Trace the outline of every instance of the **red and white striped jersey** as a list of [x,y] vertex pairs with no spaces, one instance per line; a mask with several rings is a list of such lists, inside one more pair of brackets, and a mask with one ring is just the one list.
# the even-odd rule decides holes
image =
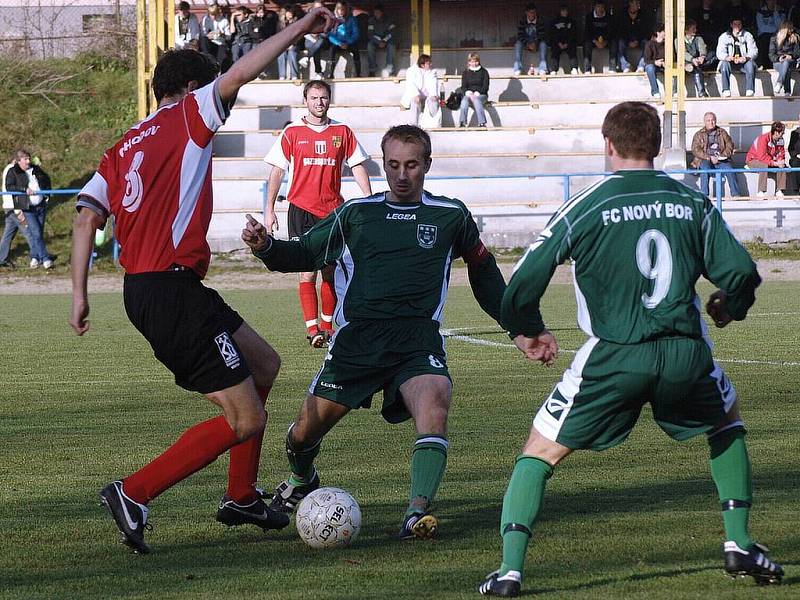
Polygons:
[[110,213],[115,216],[115,234],[122,247],[120,262],[126,272],[130,274],[168,270],[173,263],[191,268],[201,277],[205,277],[210,259],[210,250],[206,238],[213,207],[211,179],[212,137],[228,116],[218,93],[216,83],[212,83],[190,93],[177,103],[164,106],[127,131],[117,143],[105,153],[96,173],[80,192],[76,206],[90,208],[106,216]]
[[311,125],[304,118],[286,126],[263,161],[289,172],[287,201],[319,217],[324,217],[343,202],[340,190],[342,170],[345,163],[351,168],[364,162],[369,158],[352,131],[347,125],[331,120],[325,125]]

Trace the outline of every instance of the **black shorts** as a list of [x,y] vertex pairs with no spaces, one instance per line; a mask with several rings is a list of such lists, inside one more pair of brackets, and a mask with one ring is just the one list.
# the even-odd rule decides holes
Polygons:
[[186,270],[125,275],[123,296],[126,312],[131,322],[150,344],[156,358],[174,374],[176,384],[186,389],[206,394],[222,390],[240,383],[250,375],[250,369],[232,336],[244,321],[239,314],[227,305],[216,291],[203,285],[199,277],[192,271]]
[[309,230],[317,223],[323,219],[291,203],[290,202],[287,215],[288,227],[288,235],[290,240],[297,240]]

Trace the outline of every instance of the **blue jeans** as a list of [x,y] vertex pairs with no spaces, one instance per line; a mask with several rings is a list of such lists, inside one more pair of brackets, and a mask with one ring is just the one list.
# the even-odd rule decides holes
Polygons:
[[475,93],[468,96],[466,92],[465,92],[460,105],[459,124],[463,123],[464,124],[468,123],[468,113],[470,102],[473,106],[477,120],[479,125],[486,125],[486,118],[483,105],[488,99],[488,95],[479,94]]
[[651,87],[651,95],[661,94],[660,92],[656,75],[657,71],[663,72],[664,69],[653,64],[646,64],[644,68]]
[[46,202],[42,201],[39,205],[33,206],[27,211],[23,211],[29,231],[29,243],[31,254],[31,258],[35,258],[41,262],[47,259],[50,259],[44,239],[44,229],[46,213]]
[[296,48],[293,44],[285,51],[278,56],[278,65],[279,77],[282,79],[289,79],[294,78],[299,79],[299,66]]
[[[728,183],[729,192],[731,196],[740,196],[740,192],[736,180],[736,174],[731,171],[731,167],[728,161],[720,161],[715,165],[708,160],[701,160],[699,168],[703,170],[718,170],[722,171],[724,177]],[[708,196],[709,192],[709,187],[710,173],[700,173],[700,189],[703,194]]]
[[787,60],[780,62],[775,62],[773,65],[779,76],[778,80],[783,86],[784,91],[791,96],[791,73],[797,64],[795,60]]
[[[629,40],[621,38],[617,40],[617,56],[618,64],[623,71],[631,69],[631,65],[627,58],[628,44]],[[639,47],[633,50],[639,53],[639,57],[636,69],[644,68],[644,47],[646,43],[646,40],[639,40]]]
[[722,77],[722,90],[730,90],[730,78],[732,69],[740,69],[745,73],[746,85],[746,90],[754,91],[755,83],[755,76],[756,66],[754,60],[749,60],[742,65],[740,64],[734,64],[728,61],[720,61],[719,70]]
[[8,261],[11,244],[18,230],[21,231],[28,243],[29,247],[32,247],[29,229],[26,224],[21,224],[13,210],[10,210],[5,213],[5,224],[2,238],[0,241],[0,263],[4,263]]
[[313,59],[315,72],[321,74],[323,70],[321,64],[321,52],[324,48],[324,44],[327,42],[327,38],[322,35],[318,35],[316,40],[312,42],[308,39],[304,39],[305,48],[309,57]]
[[236,61],[251,51],[255,44],[251,41],[235,41],[232,46],[232,58],[234,62]]
[[[375,39],[370,39],[367,46],[368,60],[368,70],[371,75],[377,71],[377,52],[379,44]],[[386,67],[388,70],[390,75],[394,75],[394,43],[391,41],[387,42],[385,47],[386,59]]]
[[547,71],[547,44],[543,40],[531,42],[516,40],[514,52],[515,52],[513,70],[522,72],[523,53],[529,43],[538,47],[539,59],[539,71]]

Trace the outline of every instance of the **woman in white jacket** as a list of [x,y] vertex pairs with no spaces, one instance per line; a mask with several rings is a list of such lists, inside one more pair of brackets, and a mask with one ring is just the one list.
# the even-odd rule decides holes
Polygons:
[[406,87],[400,102],[403,107],[412,111],[412,124],[418,124],[424,128],[441,127],[442,119],[442,113],[440,107],[439,88],[438,79],[436,73],[432,68],[432,58],[426,54],[421,54],[416,65],[409,68],[406,74]]

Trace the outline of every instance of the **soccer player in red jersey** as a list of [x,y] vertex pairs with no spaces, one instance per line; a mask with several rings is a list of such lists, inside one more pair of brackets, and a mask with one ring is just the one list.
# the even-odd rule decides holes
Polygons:
[[[354,177],[365,198],[371,195],[371,187],[365,163],[369,158],[348,126],[330,119],[327,115],[331,97],[331,88],[325,81],[315,80],[304,85],[303,96],[308,112],[302,119],[286,126],[278,139],[264,159],[272,167],[268,182],[268,199],[265,221],[270,233],[278,229],[278,221],[275,212],[275,203],[284,174],[289,170],[288,201],[288,237],[296,240],[344,201],[340,192],[342,169],[345,164],[351,168]],[[331,336],[333,315],[336,304],[332,267],[322,270],[322,282],[320,287],[321,323],[318,323],[318,301],[316,287],[317,272],[301,272],[298,291],[308,340],[312,347],[322,347]]]
[[73,291],[71,325],[79,336],[89,330],[87,284],[89,258],[96,230],[113,214],[122,251],[120,262],[125,269],[124,304],[130,320],[149,342],[156,357],[174,374],[177,385],[203,394],[221,409],[222,415],[190,427],[168,450],[138,471],[105,487],[100,493],[127,545],[140,554],[151,551],[144,540],[150,500],[230,450],[229,486],[221,501],[216,519],[226,525],[253,524],[265,530],[285,527],[290,519],[267,508],[255,489],[266,416],[264,405],[281,363],[278,354],[213,290],[202,285],[211,258],[206,236],[212,212],[211,165],[213,135],[225,120],[240,87],[256,78],[282,51],[303,34],[327,32],[337,21],[327,9],[318,8],[258,46],[217,79],[217,63],[200,53],[190,49],[167,51],[155,67],[152,83],[159,109],[127,131],[104,155],[96,173],[79,194],[74,225],[71,262]]

